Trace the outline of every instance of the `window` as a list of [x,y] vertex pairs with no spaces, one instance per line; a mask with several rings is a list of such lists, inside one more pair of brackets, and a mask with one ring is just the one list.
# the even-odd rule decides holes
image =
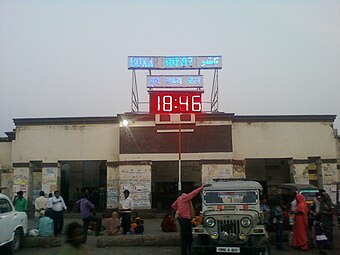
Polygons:
[[208,191],[204,194],[204,198],[205,204],[253,204],[257,203],[257,192],[252,190],[245,190],[243,191]]
[[8,200],[4,199],[0,199],[0,214],[1,214],[5,213],[10,212],[12,211],[12,207],[9,202]]

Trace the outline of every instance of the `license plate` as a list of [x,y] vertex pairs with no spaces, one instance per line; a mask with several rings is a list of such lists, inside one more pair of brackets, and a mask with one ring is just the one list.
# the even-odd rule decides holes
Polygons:
[[240,253],[240,248],[238,247],[216,247],[216,252],[223,252],[236,253]]

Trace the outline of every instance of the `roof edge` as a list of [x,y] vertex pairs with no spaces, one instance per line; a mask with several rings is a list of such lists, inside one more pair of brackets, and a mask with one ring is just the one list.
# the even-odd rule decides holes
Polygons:
[[106,116],[104,117],[66,117],[44,118],[17,118],[13,119],[13,121],[16,126],[35,125],[58,125],[79,124],[108,124],[117,123],[119,122],[117,117],[115,116]]
[[320,121],[325,122],[334,122],[337,116],[338,115],[235,115],[233,121],[236,122],[275,122],[279,121],[284,122],[316,122]]

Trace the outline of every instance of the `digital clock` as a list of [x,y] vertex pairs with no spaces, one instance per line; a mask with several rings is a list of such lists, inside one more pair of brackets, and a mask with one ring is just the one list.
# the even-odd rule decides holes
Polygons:
[[202,94],[202,91],[170,91],[172,92],[166,91],[149,91],[150,97],[150,113],[156,114],[159,113],[200,113],[202,110],[202,102],[201,98]]

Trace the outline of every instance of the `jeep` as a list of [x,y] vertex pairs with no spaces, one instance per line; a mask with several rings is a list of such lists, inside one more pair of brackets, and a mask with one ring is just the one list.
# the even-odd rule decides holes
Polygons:
[[239,254],[243,253],[252,254],[270,254],[270,247],[266,230],[264,226],[264,216],[260,207],[260,201],[259,196],[263,189],[260,183],[255,181],[215,179],[210,187],[205,187],[202,191],[202,223],[193,228],[194,241],[192,249],[194,253],[207,253],[210,251],[227,254]]

